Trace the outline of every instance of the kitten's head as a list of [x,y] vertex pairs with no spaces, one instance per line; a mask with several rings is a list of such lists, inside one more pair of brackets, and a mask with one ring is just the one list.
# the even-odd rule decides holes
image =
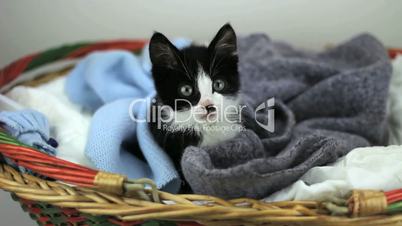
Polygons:
[[153,67],[152,72],[158,97],[162,104],[169,106],[174,110],[175,118],[172,124],[177,126],[181,126],[185,129],[191,129],[199,125],[210,125],[223,122],[227,118],[233,119],[238,116],[233,111],[238,105],[239,77],[237,64],[238,63],[236,35],[233,29],[229,24],[225,24],[218,32],[214,38],[208,46],[192,46],[179,50],[161,33],[156,33],[152,36],[149,47],[150,56]]

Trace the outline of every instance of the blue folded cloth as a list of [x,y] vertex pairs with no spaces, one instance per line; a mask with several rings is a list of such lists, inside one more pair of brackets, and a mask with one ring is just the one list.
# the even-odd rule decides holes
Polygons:
[[[39,150],[47,154],[51,155],[55,155],[56,153],[57,142],[49,136],[50,132],[49,124],[47,118],[41,113],[34,110],[21,110],[19,111],[4,111],[0,112],[0,124],[9,134],[17,139],[21,142],[27,145],[34,147]],[[25,173],[29,173],[31,172],[22,167],[19,167],[20,171]],[[6,159],[7,163],[11,165],[16,166],[8,159]]]
[[[149,58],[148,47],[144,47],[142,55],[137,56],[125,51],[118,51],[96,52],[88,56],[79,63],[69,75],[66,82],[66,92],[71,101],[95,112],[91,122],[85,153],[88,158],[99,169],[109,172],[124,174],[133,179],[146,177],[154,180],[159,189],[174,193],[180,188],[180,178],[167,154],[161,149],[153,139],[146,122],[134,122],[131,117],[138,119],[146,117],[149,102],[139,102],[130,108],[131,103],[136,100],[153,98],[155,94],[155,90],[151,73],[151,63]],[[128,150],[121,144],[135,138],[139,146],[138,150]],[[179,49],[189,45],[190,41],[186,39],[177,39],[174,43]],[[136,151],[141,152],[146,161],[141,160],[132,153]]]

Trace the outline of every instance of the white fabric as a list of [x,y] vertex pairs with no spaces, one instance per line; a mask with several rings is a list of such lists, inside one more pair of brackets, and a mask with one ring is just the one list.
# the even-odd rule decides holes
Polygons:
[[19,104],[13,100],[4,95],[0,94],[0,111],[11,111],[22,110],[24,107]]
[[402,146],[395,146],[358,148],[353,150],[345,157],[339,160],[331,166],[315,167],[310,170],[299,180],[290,186],[282,190],[277,192],[265,199],[267,201],[298,200],[327,200],[334,196],[338,197],[342,197],[352,189],[357,188],[387,190],[397,189],[402,187]]
[[[402,146],[393,145],[385,147],[374,147],[358,148],[353,150],[335,163],[329,166],[315,167],[311,169],[298,181],[286,188],[279,191],[264,199],[264,200],[269,201],[298,200],[327,200],[334,196],[341,197],[352,189],[357,188],[388,190],[394,189],[402,187]],[[402,56],[398,56],[393,62],[393,74],[390,87],[389,110],[389,120],[390,144],[402,145]]]
[[58,150],[56,156],[60,158],[86,166],[92,167],[92,165],[86,158],[84,154],[85,147],[90,121],[91,116],[88,112],[84,112],[78,107],[70,102],[65,95],[64,90],[65,78],[62,77],[35,88],[31,87],[17,86],[10,91],[5,95],[24,107],[34,109],[44,114],[48,119],[51,126],[51,136],[55,138],[59,144]]
[[402,145],[402,55],[399,55],[393,62],[393,74],[390,87],[389,110],[390,117],[389,118],[389,144],[395,144]]

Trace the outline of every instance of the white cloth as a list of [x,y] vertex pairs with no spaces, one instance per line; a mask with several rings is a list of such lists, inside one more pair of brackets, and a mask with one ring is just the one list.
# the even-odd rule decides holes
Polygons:
[[15,101],[23,107],[34,109],[44,114],[48,119],[49,123],[51,126],[51,136],[55,138],[59,144],[56,155],[57,157],[86,166],[93,167],[93,165],[87,159],[84,154],[85,146],[90,122],[91,114],[87,112],[83,112],[79,107],[70,102],[64,92],[64,86],[66,78],[62,77],[37,87],[32,87],[18,86],[9,91],[6,96]]
[[315,167],[311,169],[299,180],[290,186],[275,193],[263,200],[270,201],[295,200],[326,200],[332,196],[342,197],[352,189],[357,188],[386,190],[390,190],[402,187],[402,146],[393,145],[385,147],[373,147],[359,148],[355,149],[332,165],[320,167]]
[[393,74],[391,80],[390,88],[389,107],[389,144],[393,144],[402,145],[402,55],[398,55],[398,56],[393,62]]
[[264,199],[264,200],[269,201],[298,200],[326,200],[332,196],[341,197],[352,189],[358,188],[388,190],[394,189],[402,187],[402,146],[397,146],[402,144],[402,54],[393,61],[393,74],[390,87],[389,108],[389,144],[392,146],[382,147],[374,147],[358,148],[353,150],[345,156],[332,165],[312,168],[306,174],[293,184],[279,191]]

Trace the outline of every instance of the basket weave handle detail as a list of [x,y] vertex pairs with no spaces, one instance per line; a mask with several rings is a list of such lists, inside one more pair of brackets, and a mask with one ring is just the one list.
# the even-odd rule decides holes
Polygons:
[[105,172],[98,172],[95,177],[94,180],[94,184],[96,189],[102,191],[115,194],[122,195],[124,191],[123,190],[123,185],[126,178],[125,176],[118,174],[109,173]]
[[349,207],[349,211],[353,214],[351,215],[355,217],[375,215],[375,214],[384,213],[387,207],[387,199],[384,192],[373,190],[353,190],[352,195],[348,201]]

